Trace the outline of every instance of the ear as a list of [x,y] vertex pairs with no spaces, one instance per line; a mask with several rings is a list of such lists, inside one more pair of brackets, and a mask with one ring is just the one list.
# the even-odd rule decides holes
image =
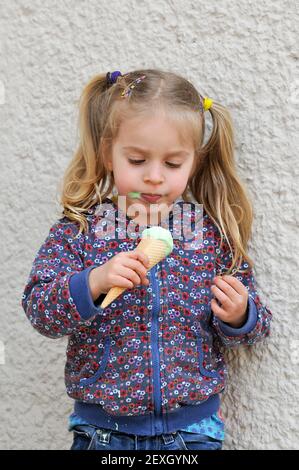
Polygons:
[[111,152],[111,148],[106,141],[102,139],[101,144],[101,152],[103,160],[104,165],[108,171],[112,172],[113,171],[112,158]]
[[110,157],[107,157],[106,162],[107,169],[111,172],[113,171],[113,167],[112,162]]

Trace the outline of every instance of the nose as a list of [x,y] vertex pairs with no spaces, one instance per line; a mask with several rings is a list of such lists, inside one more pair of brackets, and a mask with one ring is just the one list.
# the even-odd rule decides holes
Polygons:
[[159,164],[154,165],[154,164],[148,167],[144,176],[144,182],[147,183],[151,183],[156,185],[159,184],[163,183],[164,179],[164,177],[163,175]]

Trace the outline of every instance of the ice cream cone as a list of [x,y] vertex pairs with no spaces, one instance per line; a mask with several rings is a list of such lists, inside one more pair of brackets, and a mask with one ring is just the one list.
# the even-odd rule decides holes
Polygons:
[[[149,259],[149,264],[148,271],[172,251],[173,243],[171,235],[169,231],[160,227],[151,227],[153,228],[147,229],[143,232],[142,237],[144,236],[134,251],[137,252],[141,252],[147,255]],[[101,308],[105,308],[122,293],[128,288],[124,287],[119,287],[115,286],[109,290],[101,305]],[[161,235],[161,230],[168,232],[167,236],[167,240],[159,238],[149,238],[150,235],[156,236],[155,231],[151,230],[158,228]]]

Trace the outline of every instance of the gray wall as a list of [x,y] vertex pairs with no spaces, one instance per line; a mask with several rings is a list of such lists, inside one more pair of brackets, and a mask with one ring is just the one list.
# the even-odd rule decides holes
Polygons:
[[57,1],[11,0],[0,5],[1,57],[0,63],[1,187],[1,275],[0,378],[1,382],[0,421],[0,449],[69,449],[73,437],[67,430],[68,415],[72,410],[72,400],[67,397],[64,387],[64,370],[66,339],[52,340],[41,336],[33,329],[20,305],[20,299],[36,253],[59,213],[56,193],[61,176],[77,144],[76,120],[77,114],[76,102],[85,83],[96,73],[117,69],[123,72],[142,67],[157,67],[181,73],[194,82],[202,94],[206,94],[229,107],[234,120],[236,136],[236,156],[240,173],[254,202],[255,218],[250,253],[256,263],[256,276],[261,298],[273,312],[272,335],[266,342],[255,345],[251,350],[244,348],[228,352],[227,357],[230,367],[230,382],[223,398],[223,410],[227,424],[226,449],[295,449],[298,445],[298,368],[299,360],[297,275],[298,271],[298,105],[299,101],[298,46],[298,13],[294,0],[189,1],[185,0],[127,1],[115,0]]

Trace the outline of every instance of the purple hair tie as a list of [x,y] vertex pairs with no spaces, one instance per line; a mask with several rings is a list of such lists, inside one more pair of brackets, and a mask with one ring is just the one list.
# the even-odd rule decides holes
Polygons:
[[119,71],[115,71],[111,73],[109,71],[106,75],[106,81],[108,85],[109,86],[114,84],[115,83],[116,83],[118,76],[122,76],[121,72]]

